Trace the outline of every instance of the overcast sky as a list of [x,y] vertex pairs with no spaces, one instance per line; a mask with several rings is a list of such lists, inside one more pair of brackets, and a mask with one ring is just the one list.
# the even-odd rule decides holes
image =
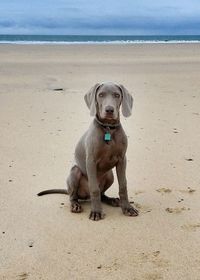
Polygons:
[[156,1],[150,0],[95,0],[0,0],[0,34],[83,34],[101,35],[105,34],[122,35],[152,35],[181,34],[192,35],[196,34],[200,35],[200,0],[160,0]]

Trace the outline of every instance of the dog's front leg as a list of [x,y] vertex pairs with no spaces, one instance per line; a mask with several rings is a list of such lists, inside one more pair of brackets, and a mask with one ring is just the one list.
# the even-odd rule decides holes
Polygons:
[[89,219],[96,221],[97,221],[104,218],[104,214],[102,213],[101,196],[99,185],[99,183],[97,179],[97,169],[96,164],[93,158],[91,157],[87,159],[86,164],[88,180],[88,184],[90,193],[91,203],[91,211],[89,217]]
[[126,157],[125,157],[121,159],[120,159],[116,167],[116,171],[119,184],[119,191],[120,203],[122,210],[125,215],[132,216],[137,216],[138,214],[138,210],[131,206],[131,205],[128,200],[127,188],[126,171]]

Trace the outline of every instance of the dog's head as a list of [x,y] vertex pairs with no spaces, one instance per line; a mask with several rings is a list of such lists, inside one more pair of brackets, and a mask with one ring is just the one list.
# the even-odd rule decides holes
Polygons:
[[122,85],[115,84],[111,82],[107,82],[105,83],[99,83],[92,87],[84,97],[85,101],[87,105],[90,110],[90,115],[93,116],[97,115],[101,120],[106,122],[115,121],[119,119],[119,110],[121,105],[122,111],[123,116],[128,117],[131,115],[132,108],[133,104],[133,98],[124,86]]

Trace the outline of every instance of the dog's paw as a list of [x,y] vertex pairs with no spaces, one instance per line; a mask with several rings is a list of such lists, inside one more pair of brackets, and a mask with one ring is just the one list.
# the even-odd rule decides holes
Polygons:
[[90,219],[94,221],[97,221],[103,219],[104,219],[105,215],[104,213],[100,212],[91,211],[89,216],[89,220]]
[[102,202],[103,202],[114,207],[119,207],[120,205],[120,200],[119,198],[109,197],[103,194],[101,198]]
[[119,207],[120,205],[120,199],[118,198],[111,198],[111,205],[114,207]]
[[139,215],[139,211],[133,207],[131,206],[123,208],[122,207],[123,214],[127,216],[138,216]]
[[81,213],[83,211],[81,206],[77,201],[73,201],[72,203],[71,201],[71,212],[76,213]]

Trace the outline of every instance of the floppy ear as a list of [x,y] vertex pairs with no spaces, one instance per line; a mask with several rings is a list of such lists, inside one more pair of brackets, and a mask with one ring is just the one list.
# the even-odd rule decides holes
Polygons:
[[122,85],[119,85],[120,88],[122,92],[122,113],[124,117],[129,117],[131,114],[132,109],[133,105],[133,98],[126,88]]
[[96,114],[96,95],[97,91],[100,86],[100,84],[98,83],[96,84],[85,94],[84,99],[87,105],[87,106],[90,110],[90,114],[91,116],[95,116]]

